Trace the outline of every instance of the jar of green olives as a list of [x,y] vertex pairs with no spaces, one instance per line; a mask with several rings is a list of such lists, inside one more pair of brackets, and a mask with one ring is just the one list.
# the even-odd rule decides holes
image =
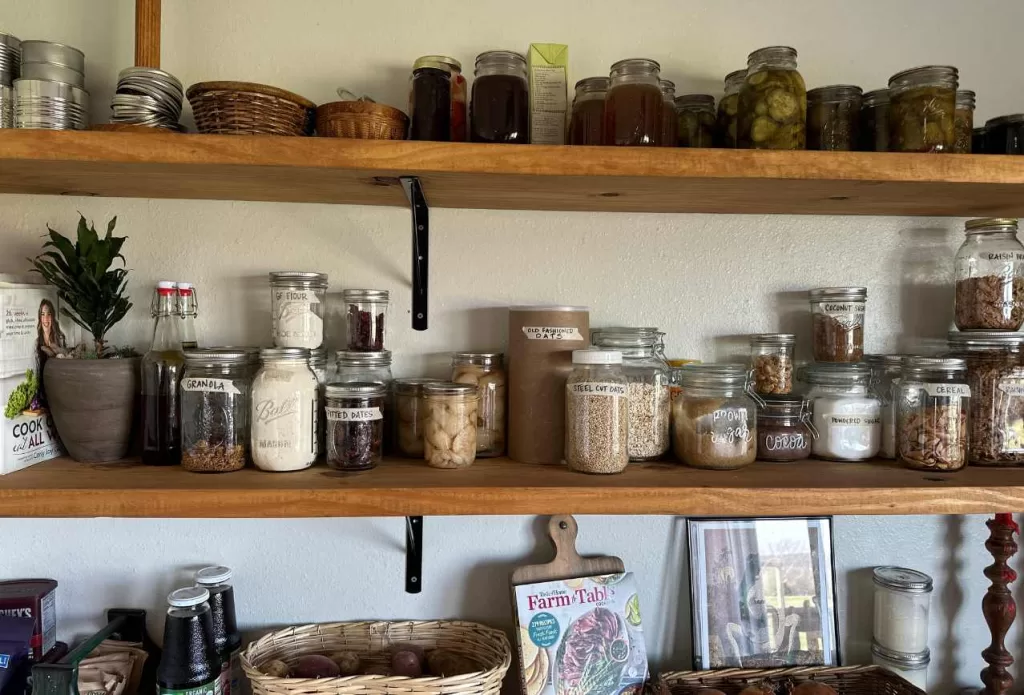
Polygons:
[[723,148],[735,148],[737,139],[738,114],[739,102],[739,93],[745,81],[747,69],[730,72],[724,79],[724,94],[718,104],[715,134],[715,146]]
[[741,148],[787,150],[805,150],[806,132],[806,89],[804,81],[797,69],[797,51],[790,47],[774,46],[760,49],[748,55],[748,69],[744,84],[740,91],[738,114],[737,146]]
[[807,91],[807,150],[853,151],[856,147],[862,98],[862,88],[851,85],[831,85]]
[[956,95],[954,118],[954,140],[953,153],[972,153],[973,116],[975,108],[975,92],[970,90],[957,90]]
[[947,153],[953,151],[955,140],[953,123],[958,82],[958,70],[951,66],[925,66],[902,71],[892,76],[889,81],[890,100],[889,121],[889,150],[895,152],[924,152]]
[[676,98],[675,104],[678,115],[678,146],[684,147],[709,148],[713,146],[715,120],[715,101],[713,96],[704,94],[688,94]]
[[889,89],[876,89],[863,94],[861,105],[859,132],[858,136],[859,142],[858,150],[867,151],[884,152],[888,151],[889,134],[888,125],[888,116],[890,104]]
[[663,106],[662,123],[661,145],[665,147],[676,147],[678,138],[678,126],[677,113],[675,103],[675,85],[672,81],[661,79],[659,84],[664,100]]

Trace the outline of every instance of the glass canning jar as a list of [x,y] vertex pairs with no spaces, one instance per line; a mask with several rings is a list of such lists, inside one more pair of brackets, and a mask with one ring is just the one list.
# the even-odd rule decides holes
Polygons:
[[477,411],[479,399],[476,387],[469,384],[457,384],[449,382],[425,383],[422,388],[426,413],[424,420],[424,457],[428,465],[435,468],[452,469],[469,467],[475,461],[477,446]]
[[342,294],[343,301],[346,306],[348,333],[348,349],[354,351],[375,352],[385,350],[387,316],[389,301],[389,292],[385,290],[361,289],[345,289]]
[[[309,365],[316,379],[318,387],[318,411],[322,413],[325,402],[325,392],[328,376],[327,354],[326,345],[310,352]],[[318,418],[318,450],[322,456],[326,451],[326,421],[322,418]]]
[[583,473],[606,474],[622,472],[628,464],[629,419],[628,380],[622,369],[622,353],[615,350],[590,349],[572,351],[573,369],[566,382],[565,461],[569,469]]
[[591,331],[591,340],[594,346],[601,349],[619,351],[622,355],[622,371],[626,377],[629,409],[628,452],[630,461],[646,461],[659,459],[667,453],[670,447],[671,399],[671,370],[664,356],[663,333],[656,328],[610,327]]
[[889,152],[952,152],[955,144],[954,127],[954,116],[958,83],[958,70],[951,66],[925,66],[902,71],[892,76],[889,81],[890,106],[888,119],[889,133]]
[[452,114],[455,96],[452,72],[452,67],[447,57],[432,55],[419,57],[414,63],[410,80],[409,101],[409,139],[423,141],[450,141],[452,137]]
[[842,151],[853,151],[857,148],[862,97],[862,88],[851,85],[832,85],[807,91],[807,150]]
[[504,354],[499,352],[462,352],[453,354],[451,382],[469,384],[477,386],[479,397],[477,424],[477,458],[504,456],[506,441],[506,428],[507,378],[504,366]]
[[814,363],[806,368],[804,380],[810,387],[806,397],[811,403],[813,425],[819,436],[813,441],[812,452],[816,457],[839,461],[859,461],[873,458],[879,453],[881,436],[881,401],[869,391],[870,369],[866,364],[846,364]]
[[876,89],[862,95],[858,138],[859,142],[858,151],[888,152],[889,133],[888,128],[888,116],[890,101],[888,89]]
[[730,72],[724,79],[724,93],[718,104],[715,132],[714,145],[721,148],[735,148],[737,144],[739,93],[745,81],[747,69]]
[[817,435],[811,423],[811,414],[808,402],[801,397],[788,395],[771,396],[763,396],[764,403],[757,412],[757,458],[773,462],[788,462],[807,459],[811,452],[811,442]]
[[462,65],[460,61],[448,56],[438,56],[441,62],[449,67],[451,75],[451,138],[452,142],[466,142],[468,135],[468,95],[467,82],[462,73]]
[[957,90],[954,117],[954,140],[953,153],[972,153],[973,118],[976,101],[976,95],[974,91],[968,90]]
[[526,144],[530,142],[529,117],[530,113],[526,58],[519,53],[505,50],[494,50],[480,54],[476,59],[470,109],[470,137],[473,142]]
[[383,409],[387,392],[383,385],[369,382],[354,382],[345,384],[328,384],[326,388],[326,404],[325,411],[327,438],[326,458],[328,466],[336,470],[347,471],[367,470],[376,467],[382,459],[385,424]]
[[392,353],[387,350],[372,352],[345,350],[340,350],[335,352],[335,367],[333,373],[328,375],[329,382],[347,383],[365,381],[382,384],[389,387],[393,380],[391,368],[392,360]]
[[423,395],[423,386],[443,382],[439,379],[423,378],[399,378],[392,382],[395,415],[394,422],[395,450],[402,456],[422,459],[424,455],[424,430],[426,411]]
[[955,298],[954,323],[959,330],[1019,330],[1024,322],[1024,247],[1017,237],[1018,220],[1010,218],[985,218],[970,220],[965,224],[965,240],[955,256]]
[[871,647],[872,653],[872,663],[877,666],[884,667],[923,691],[928,693],[928,669],[930,662],[930,652],[927,648],[922,653],[910,654],[888,650],[873,642]]
[[243,351],[201,350],[185,351],[184,370],[180,385],[182,469],[197,472],[224,472],[238,470],[244,467],[249,459],[249,441],[250,435],[249,416],[253,361],[251,354]]
[[795,338],[794,334],[755,334],[750,337],[751,363],[754,390],[761,395],[779,395],[791,393],[793,388],[793,357]]
[[805,150],[807,101],[805,83],[797,68],[797,51],[791,47],[773,46],[754,51],[748,57],[748,68],[744,84],[740,91],[737,139],[737,146],[741,148],[791,150]]
[[930,598],[933,587],[932,579],[927,574],[911,569],[889,566],[881,566],[873,569],[874,602],[873,641],[884,649],[910,654],[917,654],[928,650],[928,628],[930,608]]
[[289,347],[315,349],[324,345],[325,333],[324,324],[326,293],[328,285],[328,276],[322,273],[283,271],[270,273],[272,325],[272,338],[276,347]]
[[938,471],[955,471],[964,468],[968,461],[968,410],[970,391],[966,376],[966,365],[963,359],[949,358],[907,357],[904,362],[901,378],[897,388],[896,410],[897,452],[899,462],[910,468]]
[[616,146],[656,146],[660,144],[662,128],[661,123],[664,110],[664,99],[660,87],[660,64],[653,60],[637,58],[618,61],[611,66],[609,89],[605,100],[604,119],[604,144]]
[[966,360],[967,380],[971,395],[969,421],[969,464],[976,465],[1009,466],[1024,464],[1024,334],[1006,331],[975,331],[971,332],[951,332],[948,337],[952,356]]
[[682,392],[673,405],[674,419],[673,449],[676,457],[684,464],[698,468],[722,470],[736,469],[754,463],[757,452],[757,404],[750,390],[749,371],[744,364],[689,364],[680,369],[680,379]]
[[678,97],[675,101],[678,125],[678,146],[685,147],[708,148],[714,146],[715,118],[715,102],[713,96],[704,94],[689,94]]
[[897,458],[896,443],[896,405],[897,395],[894,389],[901,379],[904,356],[899,354],[864,355],[864,361],[869,367],[871,371],[869,391],[879,398],[881,405],[881,441],[879,454],[882,458],[893,459]]
[[678,139],[679,127],[675,102],[675,86],[674,82],[668,80],[660,79],[659,84],[664,100],[664,108],[661,121],[662,126],[661,137],[661,146],[666,147],[676,147]]
[[603,144],[603,127],[604,103],[609,85],[609,77],[590,77],[577,82],[575,86],[575,95],[572,107],[569,130],[569,144],[595,146]]
[[1012,114],[991,119],[985,122],[985,145],[984,152],[988,154],[998,154],[1017,155],[1024,154],[1024,114]]
[[253,381],[251,396],[251,440],[253,461],[258,468],[269,471],[294,471],[311,467],[318,455],[319,390],[316,379],[309,366],[309,350],[301,348],[263,348],[259,354],[263,365]]
[[813,289],[808,292],[812,312],[813,352],[814,360],[818,362],[859,362],[863,356],[864,334],[864,322],[866,307],[867,290],[863,287],[834,287]]
[[984,126],[973,128],[972,133],[971,152],[977,154],[989,154],[987,142],[988,127]]

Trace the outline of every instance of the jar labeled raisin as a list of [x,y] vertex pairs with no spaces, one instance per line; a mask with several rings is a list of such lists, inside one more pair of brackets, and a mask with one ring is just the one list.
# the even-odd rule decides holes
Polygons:
[[184,372],[180,384],[181,432],[182,469],[196,472],[227,472],[243,468],[249,459],[249,440],[250,436],[249,403],[255,357],[251,352],[215,349],[211,350],[189,350],[185,352]]
[[395,450],[402,456],[422,459],[424,455],[424,434],[426,411],[423,395],[423,387],[428,384],[442,383],[440,379],[422,378],[402,378],[394,380],[393,385],[395,421]]
[[348,330],[348,349],[354,351],[362,351],[369,352],[385,350],[386,323],[389,300],[389,292],[385,290],[361,289],[345,289],[342,294],[343,301],[346,307]]
[[528,144],[530,140],[529,117],[529,98],[526,57],[512,51],[497,50],[483,53],[477,56],[470,111],[470,134],[472,142]]
[[789,462],[807,459],[810,455],[813,440],[817,435],[811,422],[811,412],[807,401],[798,396],[778,396],[768,395],[763,397],[764,404],[759,408],[757,415],[757,457],[762,460],[776,462]]
[[956,102],[954,116],[954,140],[953,153],[972,153],[973,119],[975,107],[975,92],[970,90],[957,90],[956,95]]
[[569,130],[569,145],[587,145],[594,146],[603,144],[603,129],[604,103],[609,84],[609,77],[591,77],[578,81],[575,86],[575,96],[572,107]]
[[715,139],[714,146],[722,148],[735,148],[737,143],[739,96],[740,91],[745,81],[747,70],[743,69],[729,73],[724,79],[724,94],[718,104],[715,133]]
[[897,455],[899,462],[910,468],[935,471],[955,471],[964,468],[968,461],[968,409],[971,393],[966,376],[966,364],[962,358],[928,358],[915,356],[905,358],[896,401]]
[[445,56],[422,56],[414,62],[410,85],[409,128],[409,139],[425,141],[451,141],[452,133],[453,88],[451,68]]
[[958,70],[951,66],[924,66],[903,71],[892,76],[889,81],[890,106],[889,111],[889,152],[952,152],[955,144],[954,119],[958,81]]
[[741,148],[788,150],[805,150],[807,102],[805,82],[797,69],[797,51],[791,47],[774,46],[757,50],[749,55],[747,73],[744,84],[740,92],[737,146]]
[[959,330],[1001,330],[1018,331],[1024,324],[1024,247],[1017,237],[1018,221],[1012,218],[982,218],[965,222],[965,240],[956,254],[955,269],[954,323]]
[[818,362],[859,362],[863,356],[864,334],[864,325],[867,291],[865,287],[836,287],[812,289],[809,293],[812,314],[813,344],[813,359]]
[[888,115],[890,102],[888,89],[876,89],[866,93],[862,96],[858,137],[859,143],[857,150],[871,152],[888,152],[889,131],[888,126]]
[[673,147],[677,146],[678,134],[678,128],[677,113],[675,103],[675,85],[672,81],[661,79],[659,83],[664,99],[664,109],[662,117],[662,122],[661,145],[665,147]]
[[854,151],[857,147],[862,96],[862,88],[852,85],[834,85],[810,90],[807,94],[807,150],[842,151]]
[[611,66],[609,90],[605,101],[604,122],[604,144],[616,146],[656,146],[660,144],[662,129],[662,116],[664,112],[664,100],[659,83],[660,75],[660,64],[653,60],[637,58],[619,61]]
[[715,122],[715,104],[713,96],[704,94],[690,94],[681,96],[676,99],[676,106],[678,122],[678,143],[680,147],[687,147],[708,148],[713,146]]
[[381,461],[385,427],[384,408],[387,391],[383,385],[368,382],[354,382],[345,384],[333,383],[326,386],[326,415],[327,463],[331,468],[342,471],[355,471],[366,470],[376,467]]

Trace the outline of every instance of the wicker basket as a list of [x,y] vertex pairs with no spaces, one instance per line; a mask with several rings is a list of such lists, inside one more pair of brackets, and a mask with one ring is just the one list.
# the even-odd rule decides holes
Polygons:
[[[406,621],[402,622],[363,622],[335,623],[294,627],[272,633],[250,644],[241,655],[242,666],[252,685],[253,695],[482,695],[499,695],[503,678],[511,663],[510,646],[504,632],[473,623],[458,621]],[[441,647],[466,657],[480,665],[481,671],[457,676],[412,678],[397,676],[359,675],[335,678],[306,679],[274,677],[262,674],[258,668],[270,660],[279,659],[290,665],[303,655],[353,651],[367,664],[390,664],[390,646],[410,642],[426,649]]]
[[386,105],[368,102],[354,101],[339,101],[321,105],[316,111],[316,129],[318,135],[326,137],[338,137],[364,139],[393,140],[405,140],[408,124],[408,118],[402,111]]
[[795,685],[807,680],[814,680],[830,686],[841,695],[926,695],[926,693],[892,672],[880,666],[865,665],[842,667],[801,667],[766,669],[744,669],[738,668],[702,671],[674,672],[662,674],[661,679],[671,695],[690,695],[703,688],[713,688],[730,695],[736,695],[747,686],[765,681],[774,686],[778,695],[785,695],[787,691],[777,687],[788,682]]
[[273,87],[254,83],[236,82],[205,82],[192,85],[187,92],[187,97],[192,106],[198,132],[208,134],[253,134],[299,136],[312,134],[314,104],[299,95]]

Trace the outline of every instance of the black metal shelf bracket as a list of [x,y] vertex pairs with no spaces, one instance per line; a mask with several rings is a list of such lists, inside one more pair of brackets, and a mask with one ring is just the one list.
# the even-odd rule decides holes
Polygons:
[[413,287],[412,310],[412,329],[424,332],[428,327],[428,279],[429,257],[429,209],[418,177],[412,176],[398,177],[410,205],[412,220],[412,281]]
[[406,518],[406,593],[417,594],[421,592],[422,584],[422,570],[423,516],[411,516]]

